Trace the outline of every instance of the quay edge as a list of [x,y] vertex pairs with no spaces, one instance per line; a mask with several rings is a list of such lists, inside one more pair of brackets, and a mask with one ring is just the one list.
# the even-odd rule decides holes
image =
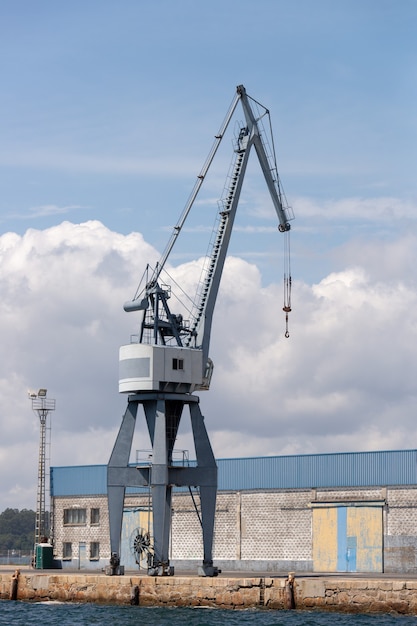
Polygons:
[[[28,570],[16,572],[0,572],[0,600],[12,599],[11,592],[15,591],[14,598],[20,601],[46,601],[83,602],[110,604],[137,604],[141,606],[201,606],[234,609],[261,608],[275,610],[289,609],[288,586],[289,577],[243,577],[223,575],[215,578],[203,578],[195,576],[151,577],[132,574],[123,576],[112,577],[93,573],[63,573],[51,571],[40,573]],[[353,613],[393,613],[417,615],[417,580],[394,578],[356,578],[320,575],[301,576],[295,576],[293,587],[293,600],[296,609],[334,611]],[[15,581],[17,573],[18,578],[17,591]]]

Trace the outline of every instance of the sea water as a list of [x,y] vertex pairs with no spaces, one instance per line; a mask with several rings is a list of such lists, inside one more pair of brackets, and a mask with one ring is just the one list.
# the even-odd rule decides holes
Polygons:
[[417,626],[417,616],[400,616],[385,614],[372,615],[331,613],[303,611],[243,610],[229,610],[205,608],[173,608],[125,606],[108,606],[93,604],[83,604],[44,602],[36,603],[5,601],[0,601],[0,625],[15,626],[39,625],[52,626],[101,625],[107,626],[263,626]]

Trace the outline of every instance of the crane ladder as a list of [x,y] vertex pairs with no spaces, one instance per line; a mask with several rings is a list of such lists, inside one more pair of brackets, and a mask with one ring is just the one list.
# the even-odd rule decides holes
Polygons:
[[219,253],[221,249],[224,235],[230,211],[241,169],[245,150],[241,150],[236,152],[235,160],[226,198],[220,201],[222,207],[217,218],[217,227],[214,227],[211,241],[209,245],[210,252],[207,254],[205,263],[202,270],[196,296],[196,311],[193,315],[193,321],[191,327],[191,331],[188,342],[190,343],[191,337],[195,335],[197,329],[204,311]]

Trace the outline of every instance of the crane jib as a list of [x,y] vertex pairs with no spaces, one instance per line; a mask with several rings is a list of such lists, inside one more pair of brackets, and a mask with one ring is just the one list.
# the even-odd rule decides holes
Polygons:
[[[175,226],[161,258],[148,278],[144,287],[132,301],[125,303],[124,308],[127,312],[142,311],[142,319],[139,342],[165,346],[170,345],[201,350],[203,354],[202,365],[204,370],[209,359],[209,349],[213,314],[240,196],[249,156],[254,147],[278,220],[278,230],[285,235],[284,301],[283,308],[286,315],[286,327],[285,336],[288,337],[288,314],[291,310],[291,275],[289,255],[289,240],[290,222],[293,218],[292,210],[288,205],[279,179],[272,133],[270,128],[271,146],[264,128],[263,118],[270,120],[269,110],[248,95],[244,86],[239,85],[224,120],[215,136],[214,142],[178,222]],[[202,187],[221,142],[232,119],[239,101],[243,110],[245,121],[237,133],[234,148],[234,162],[227,180],[223,196],[219,201],[220,209],[194,298],[190,298],[192,304],[188,311],[188,321],[182,315],[172,315],[168,301],[171,296],[170,288],[162,284],[161,279],[166,273],[166,264]],[[202,383],[196,382],[197,387]]]

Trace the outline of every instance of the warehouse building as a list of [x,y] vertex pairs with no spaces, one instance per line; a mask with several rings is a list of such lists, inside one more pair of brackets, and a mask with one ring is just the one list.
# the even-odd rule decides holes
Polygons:
[[[218,460],[219,480],[213,553],[215,565],[225,571],[272,572],[354,572],[417,573],[417,450],[225,459]],[[110,553],[108,511],[106,490],[108,466],[51,467],[51,506],[54,555],[64,568],[102,569],[109,563]],[[178,571],[192,569],[196,571],[202,559],[201,529],[198,515],[199,503],[198,492],[183,489],[174,490],[172,512],[171,563]],[[152,535],[151,496],[149,490],[127,488],[123,516],[121,562],[127,570],[146,569],[146,554],[135,552],[135,537]]]

